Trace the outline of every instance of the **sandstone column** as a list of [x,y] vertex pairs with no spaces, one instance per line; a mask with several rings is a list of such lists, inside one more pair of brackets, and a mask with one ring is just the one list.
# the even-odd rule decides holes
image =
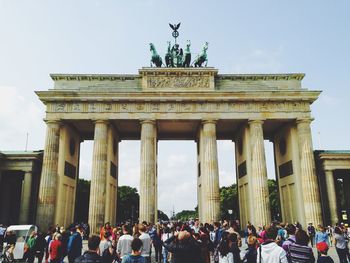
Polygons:
[[38,197],[37,216],[36,218],[37,224],[43,231],[47,231],[48,226],[55,224],[54,220],[56,204],[56,200],[58,179],[58,167],[59,145],[60,122],[56,120],[47,120],[47,128],[43,161],[42,171],[41,175],[39,193]]
[[220,220],[220,204],[219,181],[218,161],[217,154],[216,127],[216,121],[212,120],[205,120],[202,127],[203,131],[202,135],[203,145],[203,150],[199,153],[203,154],[201,166],[202,176],[201,182],[203,187],[201,194],[202,197],[203,223],[209,223]]
[[30,172],[25,172],[24,177],[22,188],[21,201],[20,208],[19,223],[22,224],[27,224],[32,223],[34,222],[29,222],[29,215],[30,207],[32,184],[32,173]]
[[337,224],[339,219],[338,216],[337,203],[336,198],[336,194],[334,181],[333,172],[332,170],[325,170],[325,177],[326,181],[327,193],[329,203],[330,215],[331,225],[335,226],[336,222]]
[[140,197],[139,220],[140,222],[145,221],[152,223],[155,223],[156,214],[156,195],[157,191],[156,186],[156,156],[157,136],[156,125],[155,121],[151,120],[142,120],[141,123],[141,149],[140,172]]
[[302,182],[302,186],[303,198],[305,210],[305,218],[306,224],[313,223],[313,225],[317,225],[322,223],[321,205],[320,203],[319,190],[315,168],[315,164],[313,152],[311,131],[310,127],[311,119],[298,119],[296,122],[297,126],[299,149],[300,163],[300,167]]
[[94,143],[93,152],[91,184],[89,208],[89,218],[90,230],[91,234],[99,233],[100,227],[104,224],[105,208],[106,185],[107,167],[107,134],[108,122],[104,120],[98,120],[95,122]]
[[269,198],[269,194],[267,180],[268,180],[267,175],[265,155],[264,145],[263,128],[263,120],[249,120],[249,132],[251,152],[251,185],[252,193],[251,193],[253,200],[252,202],[253,206],[253,220],[254,225],[258,226],[262,226],[271,223],[271,218]]

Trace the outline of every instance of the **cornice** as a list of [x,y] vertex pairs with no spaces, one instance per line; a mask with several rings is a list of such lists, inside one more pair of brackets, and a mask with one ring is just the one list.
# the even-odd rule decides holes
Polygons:
[[116,101],[194,101],[216,101],[220,102],[235,101],[240,101],[244,102],[249,101],[255,102],[264,101],[302,101],[312,103],[317,99],[321,91],[310,91],[306,90],[290,91],[231,91],[229,92],[216,90],[208,92],[199,91],[187,92],[148,92],[136,91],[132,92],[112,91],[80,91],[58,90],[52,90],[46,91],[35,91],[41,101],[46,102],[73,101],[99,101],[103,102],[107,101],[111,102]]
[[224,80],[245,81],[250,81],[261,80],[265,81],[269,80],[269,81],[273,80],[277,81],[278,80],[296,80],[300,81],[304,78],[305,74],[303,73],[283,73],[281,74],[221,74],[217,75],[217,80]]
[[122,81],[127,80],[131,80],[140,79],[141,77],[140,75],[132,74],[50,74],[50,77],[55,81],[63,81],[61,80],[68,81],[93,81],[98,80],[102,81],[106,80],[113,81],[120,80]]

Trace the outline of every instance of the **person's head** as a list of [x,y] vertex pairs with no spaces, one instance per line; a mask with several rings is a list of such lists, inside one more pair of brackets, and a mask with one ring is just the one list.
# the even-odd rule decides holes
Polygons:
[[252,235],[250,235],[247,237],[247,241],[248,247],[254,247],[255,249],[257,240],[256,236]]
[[266,235],[267,239],[270,239],[275,240],[277,236],[278,232],[278,231],[277,227],[276,227],[272,225],[272,226],[267,227],[266,231]]
[[316,244],[316,247],[319,252],[324,255],[328,255],[327,254],[329,248],[327,243],[325,242],[320,242]]
[[124,235],[129,234],[130,234],[130,229],[129,225],[125,224],[122,226],[122,231]]
[[247,228],[248,234],[251,235],[256,235],[256,227],[255,229],[254,225],[248,225]]
[[229,233],[225,231],[226,232],[223,232],[221,240],[219,244],[218,250],[219,250],[221,256],[225,256],[230,252],[229,237]]
[[292,224],[288,224],[286,227],[287,234],[290,235],[295,235],[296,229],[296,227]]
[[62,239],[62,235],[59,233],[56,234],[54,239],[56,240],[60,240],[59,241]]
[[187,231],[180,231],[177,238],[178,238],[179,241],[183,241],[187,240],[190,236],[190,233]]
[[37,235],[36,231],[32,231],[31,236],[31,237],[35,237]]
[[337,234],[341,235],[342,233],[342,231],[340,227],[335,227],[334,232],[336,234]]
[[99,237],[95,235],[91,236],[90,235],[88,242],[88,249],[91,251],[97,251],[99,248],[100,241],[100,237]]
[[104,227],[107,229],[108,229],[112,226],[110,226],[110,222],[106,222]]
[[145,233],[147,229],[145,225],[143,224],[139,224],[138,229],[140,233]]
[[300,229],[296,232],[295,236],[296,240],[296,244],[303,245],[303,246],[307,246],[309,242],[309,237],[305,230]]
[[131,245],[132,251],[135,253],[141,253],[141,249],[143,244],[141,240],[138,238],[136,237],[132,240]]

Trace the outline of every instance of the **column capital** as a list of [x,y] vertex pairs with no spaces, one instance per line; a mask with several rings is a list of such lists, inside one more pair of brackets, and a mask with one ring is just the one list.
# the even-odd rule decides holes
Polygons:
[[297,118],[296,121],[297,126],[299,124],[311,124],[311,122],[315,119],[311,118]]
[[156,120],[154,119],[140,119],[140,123],[142,124],[147,123],[152,124],[156,124]]
[[248,119],[248,124],[261,124],[262,125],[264,123],[265,119]]
[[329,168],[324,168],[325,173],[332,173],[333,175],[333,169]]
[[216,124],[218,120],[216,119],[203,119],[202,122],[202,124],[208,124],[206,123]]
[[109,120],[107,119],[92,119],[92,121],[94,124],[101,123],[108,124],[109,122]]
[[62,125],[62,120],[60,119],[44,119],[44,122],[47,124],[55,124]]

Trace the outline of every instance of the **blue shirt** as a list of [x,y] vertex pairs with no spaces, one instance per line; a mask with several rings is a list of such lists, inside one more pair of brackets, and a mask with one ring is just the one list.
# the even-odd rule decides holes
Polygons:
[[326,232],[318,232],[320,231],[316,232],[315,239],[315,243],[317,244],[321,242],[326,242],[329,246],[329,242],[328,235]]

